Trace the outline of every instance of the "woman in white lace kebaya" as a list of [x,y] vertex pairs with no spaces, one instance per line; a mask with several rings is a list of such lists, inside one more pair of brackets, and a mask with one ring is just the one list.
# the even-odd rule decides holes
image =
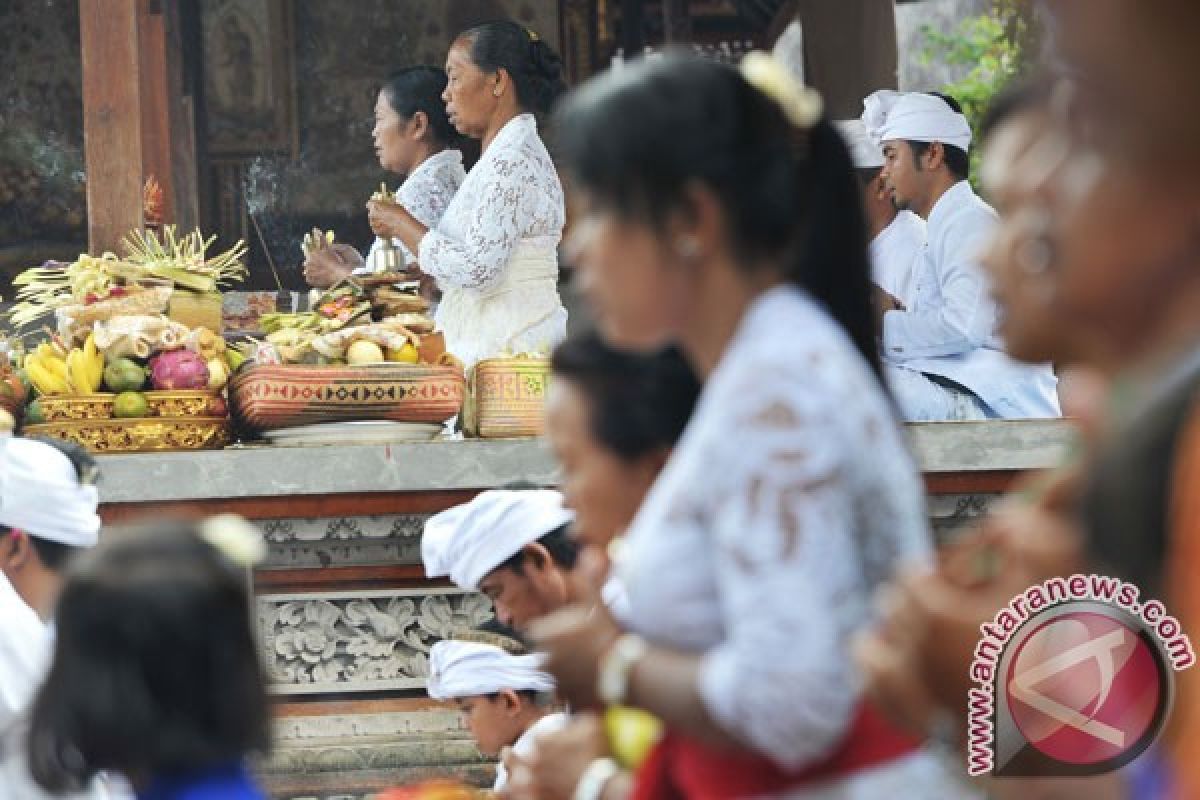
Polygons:
[[872,319],[865,227],[849,155],[832,124],[820,116],[819,100],[794,85],[782,67],[756,54],[741,73],[731,67],[684,56],[665,56],[595,79],[567,99],[556,134],[580,212],[568,248],[602,332],[614,344],[648,351],[676,341],[705,382],[689,425],[631,525],[615,571],[628,593],[630,630],[623,631],[601,604],[570,607],[535,623],[532,633],[573,705],[622,704],[643,708],[661,719],[668,732],[638,771],[636,797],[940,798],[963,796],[939,763],[868,704],[850,651],[852,636],[871,621],[874,591],[900,564],[928,562],[932,547],[920,481],[882,382]]
[[[441,99],[448,80],[442,68],[419,66],[400,70],[389,77],[379,92],[375,107],[375,125],[372,132],[376,153],[383,168],[406,177],[394,197],[424,224],[433,225],[439,221],[465,177],[461,152],[454,146],[459,138],[448,117]],[[314,287],[327,288],[353,273],[382,271],[386,266],[380,256],[381,241],[377,238],[365,259],[350,245],[342,243],[313,251],[304,262],[305,279]],[[401,242],[396,242],[406,265],[415,259]]]
[[445,332],[447,348],[471,368],[477,361],[506,353],[546,352],[565,337],[566,313],[557,290],[558,269],[557,248],[565,222],[563,193],[555,168],[537,130],[534,113],[547,110],[564,87],[559,59],[536,34],[510,21],[487,23],[461,34],[449,51],[446,68],[450,80],[444,96],[452,123],[462,134],[482,140],[482,154],[438,224],[426,224],[409,208],[369,203],[372,226],[378,235],[396,237],[415,253],[421,272],[435,279],[443,294],[437,313],[437,326]]

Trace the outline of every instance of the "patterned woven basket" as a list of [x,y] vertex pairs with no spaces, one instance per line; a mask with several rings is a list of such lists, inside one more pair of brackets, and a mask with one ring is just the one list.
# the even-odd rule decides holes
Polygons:
[[504,359],[489,359],[479,362],[472,372],[468,406],[464,413],[464,428],[468,434],[484,438],[532,437],[541,435],[544,428],[544,406],[550,378],[550,360],[538,358],[508,358]]
[[387,363],[361,366],[294,366],[254,365],[238,371],[230,386],[231,411],[243,426],[254,431],[273,430],[301,425],[346,421],[377,420],[423,423],[442,423],[460,412],[465,392],[465,380],[458,368]]

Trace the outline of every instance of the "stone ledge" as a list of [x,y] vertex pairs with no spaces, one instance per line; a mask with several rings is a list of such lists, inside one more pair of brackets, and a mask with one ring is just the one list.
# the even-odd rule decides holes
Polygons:
[[[102,457],[99,487],[102,503],[144,503],[215,499],[395,492],[417,492],[495,488],[519,479],[546,486],[557,483],[558,470],[544,442],[536,439],[483,441],[474,440],[363,446],[337,446],[298,448],[238,447],[212,452],[115,455]],[[907,427],[918,463],[924,473],[1019,471],[1052,467],[1062,460],[1070,440],[1069,424],[1059,420],[999,420],[995,421],[911,424]]]
[[547,486],[557,482],[557,470],[545,445],[537,439],[488,441],[472,440],[371,445],[282,448],[263,446],[185,453],[134,454],[111,455],[100,457],[101,476],[98,485],[102,503],[144,503],[189,500],[408,491],[433,491],[494,488],[519,479]]
[[916,423],[907,425],[909,438],[920,469],[925,473],[992,471],[1020,471],[1051,468],[1062,462],[1073,438],[1070,422],[1055,420],[993,420],[977,422]]

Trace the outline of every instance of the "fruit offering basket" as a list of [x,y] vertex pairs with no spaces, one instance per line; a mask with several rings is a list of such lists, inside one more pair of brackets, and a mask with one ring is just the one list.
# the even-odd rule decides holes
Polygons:
[[464,428],[468,434],[482,438],[504,438],[531,437],[542,435],[544,424],[544,408],[550,375],[549,359],[536,357],[490,358],[479,362],[472,372],[470,394],[464,416]]
[[[139,393],[145,402],[145,409],[138,417],[173,418],[216,418],[228,416],[226,401],[218,391],[146,391]],[[99,393],[88,395],[69,395],[47,396],[39,400],[41,418],[47,423],[65,422],[114,418],[117,394],[112,393]]]
[[320,423],[374,420],[420,423],[441,423],[460,413],[465,393],[465,378],[457,367],[383,362],[358,366],[315,366],[247,364],[230,382],[230,404],[233,415],[243,427],[256,432]]
[[41,436],[63,439],[74,442],[97,454],[153,452],[180,450],[221,449],[232,440],[229,418],[190,417],[186,418],[157,417],[133,419],[87,419],[52,422],[25,426],[22,433],[27,436]]

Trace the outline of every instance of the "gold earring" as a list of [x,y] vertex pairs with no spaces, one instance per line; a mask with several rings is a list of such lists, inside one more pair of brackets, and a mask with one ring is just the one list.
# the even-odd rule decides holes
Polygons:
[[493,96],[497,98],[501,97],[502,96],[502,92],[500,88],[501,87],[495,87],[493,90]]

